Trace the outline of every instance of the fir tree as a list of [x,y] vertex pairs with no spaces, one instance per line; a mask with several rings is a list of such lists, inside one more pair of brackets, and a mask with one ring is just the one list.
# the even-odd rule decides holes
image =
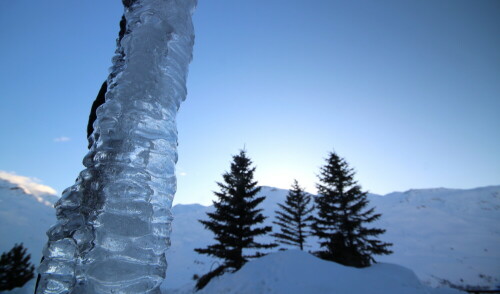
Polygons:
[[[235,272],[239,269],[251,258],[263,256],[256,250],[275,247],[277,244],[263,244],[255,242],[254,237],[269,233],[273,228],[269,226],[257,227],[265,218],[257,207],[265,198],[265,196],[255,197],[260,190],[253,178],[255,167],[251,166],[252,162],[247,156],[245,151],[241,151],[239,155],[233,156],[230,171],[223,174],[223,183],[217,182],[221,192],[214,192],[218,199],[213,202],[215,211],[208,213],[208,220],[200,220],[204,227],[214,233],[216,243],[205,248],[198,248],[194,250],[198,253],[216,257],[225,261],[219,267],[201,277],[197,283],[197,288],[201,289],[214,277],[222,274],[227,271]],[[253,249],[249,253],[246,249]]]
[[24,248],[22,242],[20,245],[16,244],[10,251],[6,253],[2,253],[0,260],[0,291],[11,290],[17,287],[22,287],[23,285],[34,277],[34,266],[30,262],[30,254],[26,255],[27,249]]
[[296,246],[303,250],[306,239],[310,234],[309,225],[312,218],[311,213],[313,209],[309,204],[311,200],[311,196],[305,192],[303,188],[301,188],[296,180],[295,180],[290,191],[288,193],[284,204],[278,204],[280,210],[274,211],[276,212],[276,221],[272,222],[280,227],[280,233],[276,233],[272,234],[277,240],[280,243],[288,245]]
[[374,213],[374,208],[366,209],[369,202],[367,198],[367,192],[362,192],[361,188],[354,179],[355,172],[343,158],[332,152],[327,160],[326,165],[321,168],[319,179],[321,183],[317,184],[318,194],[315,201],[318,213],[313,222],[313,234],[319,238],[322,251],[317,252],[318,256],[324,259],[331,260],[348,266],[363,267],[369,266],[374,260],[373,255],[385,255],[393,252],[388,249],[392,244],[379,241],[376,236],[385,233],[384,229],[366,227],[366,225],[378,219],[382,215]]

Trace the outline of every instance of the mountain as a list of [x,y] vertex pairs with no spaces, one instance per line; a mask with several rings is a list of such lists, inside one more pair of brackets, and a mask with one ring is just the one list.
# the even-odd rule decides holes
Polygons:
[[[410,190],[406,192],[395,192],[384,196],[369,194],[370,203],[382,217],[374,226],[385,228],[387,232],[379,237],[384,241],[393,243],[393,255],[376,257],[377,261],[398,264],[414,270],[420,280],[431,286],[450,285],[460,287],[498,287],[500,283],[500,229],[500,185],[466,190],[437,188],[437,189]],[[172,246],[167,253],[169,264],[166,280],[163,285],[165,290],[177,289],[185,284],[193,284],[193,275],[202,275],[217,265],[218,261],[195,253],[192,249],[203,247],[213,242],[213,237],[197,220],[206,218],[206,213],[214,208],[197,205],[178,205],[173,208],[174,218],[172,236]],[[279,202],[283,202],[288,191],[264,186],[259,194],[267,196],[262,205],[265,216],[273,216]],[[318,249],[314,239],[310,237],[307,250],[313,251]],[[273,218],[269,217],[266,221],[266,225],[272,225]],[[264,237],[261,241],[271,241],[270,237]]]
[[473,285],[490,286],[494,287],[500,285],[500,207],[500,186],[494,186],[465,190],[447,189],[441,188],[437,189],[411,190],[401,193],[392,193],[382,197],[371,197],[371,202],[384,217],[375,225],[388,229],[383,239],[393,243],[394,254],[379,258],[384,262],[396,263],[410,268],[416,272],[420,279],[431,284],[453,284],[462,286]]
[[24,186],[10,182],[0,178],[0,235],[3,236],[0,240],[0,250],[3,252],[11,249],[15,243],[23,243],[25,247],[31,255],[32,263],[38,263],[41,257],[41,250],[47,239],[45,233],[50,226],[56,221],[53,205],[58,198],[55,195],[30,189]]
[[[438,189],[413,190],[388,194],[384,196],[369,194],[371,205],[376,206],[376,211],[383,214],[381,220],[375,225],[387,229],[386,233],[381,236],[381,240],[394,243],[394,254],[377,258],[380,262],[397,264],[413,270],[421,281],[434,286],[451,284],[463,287],[467,285],[493,287],[500,285],[500,226],[500,185],[466,190]],[[57,199],[54,191],[31,181],[8,177],[0,172],[0,250],[4,252],[11,249],[15,243],[23,242],[31,256],[32,263],[38,264],[43,246],[46,241],[45,231],[56,222],[52,205]],[[167,277],[162,287],[166,293],[184,293],[182,289],[191,289],[194,283],[192,279],[194,275],[202,275],[217,265],[219,261],[197,254],[192,250],[211,244],[213,239],[211,232],[204,230],[198,220],[206,217],[206,213],[214,208],[195,204],[190,205],[177,205],[173,207],[174,220],[171,238],[172,244],[167,253],[168,266]],[[263,203],[264,215],[273,216],[278,204],[284,200],[288,191],[264,186],[260,193],[268,197]],[[33,281],[31,285],[9,293],[32,293]],[[317,250],[314,240],[309,238],[307,250]],[[290,262],[291,254],[280,262],[284,264]],[[272,225],[273,218],[267,218],[265,224]],[[305,260],[311,257],[297,257]]]
[[[45,233],[56,220],[53,205],[58,198],[54,195],[55,191],[48,187],[35,183],[27,178],[10,174],[9,177],[5,172],[0,172],[0,237],[0,251],[3,252],[9,251],[16,243],[23,243],[25,248],[27,248],[27,253],[31,255],[31,262],[37,266],[42,256],[42,249],[47,239]],[[21,289],[17,288],[9,293],[33,293],[34,279]]]

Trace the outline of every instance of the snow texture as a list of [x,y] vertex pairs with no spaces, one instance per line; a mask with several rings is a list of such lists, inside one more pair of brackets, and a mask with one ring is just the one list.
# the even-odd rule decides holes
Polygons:
[[[375,294],[458,294],[463,292],[450,289],[433,289],[420,283],[415,274],[410,270],[400,266],[391,264],[376,264],[370,267],[361,269],[343,266],[336,263],[325,261],[299,250],[290,250],[282,252],[278,252],[247,263],[237,273],[227,274],[212,281],[202,290],[196,293],[203,294],[253,294],[257,293],[276,294],[301,294],[305,293],[326,294],[332,293],[341,294],[362,294],[366,293]],[[192,293],[189,289],[178,293]]]
[[[41,257],[41,252],[46,239],[45,233],[56,220],[53,207],[53,203],[59,198],[52,194],[45,192],[54,190],[46,186],[40,188],[35,185],[40,185],[25,177],[0,172],[0,253],[9,251],[16,243],[22,243],[27,250],[27,253],[31,255],[30,262],[35,265],[38,265]],[[33,279],[22,288],[17,288],[7,293],[27,293],[32,294],[34,290],[35,279]]]
[[175,166],[177,159],[177,144],[176,115],[178,108],[186,96],[186,81],[188,66],[191,59],[194,35],[191,17],[197,0],[137,0],[125,2],[126,33],[119,43],[108,80],[108,90],[105,103],[98,109],[93,133],[90,138],[92,146],[83,162],[86,168],[80,174],[75,184],[64,191],[61,198],[56,204],[58,223],[47,232],[49,240],[43,251],[44,258],[38,270],[41,276],[37,293],[160,293],[159,286],[164,279],[167,266],[165,252],[170,243],[169,239],[172,217],[170,210],[176,189]]
[[[381,262],[399,264],[414,271],[422,283],[440,287],[440,281],[447,280],[459,286],[488,287],[495,289],[500,285],[500,256],[498,224],[500,220],[500,186],[496,186],[465,190],[439,189],[414,190],[394,193],[384,196],[370,195],[371,202],[382,215],[380,226],[388,229],[382,240],[394,243],[394,254],[377,258]],[[42,201],[34,195],[26,193],[19,185],[0,180],[0,250],[3,252],[11,249],[14,243],[24,242],[35,264],[39,261],[41,249],[45,241],[44,232],[55,220],[53,208],[44,204],[47,200],[53,203],[55,196],[41,193]],[[215,260],[197,254],[193,249],[210,243],[213,237],[209,231],[204,230],[197,220],[202,218],[213,208],[196,205],[177,205],[171,208],[174,216],[171,248],[166,252],[169,263],[167,277],[162,286],[165,293],[189,293],[194,286],[193,275],[206,273],[211,267],[216,265]],[[270,216],[270,222],[277,203],[284,200],[287,190],[263,187],[260,195],[268,195],[267,199],[263,202],[264,214]],[[8,292],[14,294],[32,294],[35,280],[31,280],[25,287]],[[336,284],[336,279],[332,275],[331,282]],[[313,240],[309,240],[308,245],[314,245]],[[307,247],[308,250],[314,250],[314,247]]]
[[465,190],[444,188],[413,190],[393,193],[383,196],[372,195],[371,202],[382,215],[376,226],[387,228],[384,239],[393,243],[394,254],[380,257],[380,261],[399,264],[410,268],[417,273],[420,279],[434,286],[442,284],[452,284],[462,287],[488,287],[496,289],[500,286],[500,231],[500,186],[492,186]]
[[[370,206],[375,206],[376,212],[382,214],[381,219],[374,226],[387,229],[386,233],[380,236],[381,240],[393,243],[394,254],[386,256],[375,256],[376,261],[398,264],[413,270],[421,281],[434,287],[450,284],[462,287],[488,287],[496,289],[500,284],[500,233],[498,225],[500,221],[500,185],[466,190],[450,189],[426,189],[392,193],[385,196],[369,194]],[[199,205],[176,205],[173,209],[174,217],[172,236],[172,246],[167,253],[170,266],[167,272],[167,278],[162,286],[166,290],[177,289],[191,283],[194,274],[202,275],[217,265],[218,260],[197,254],[193,249],[207,246],[213,239],[211,232],[204,230],[202,225],[196,219],[206,219],[206,212],[213,211],[213,206],[207,207]],[[258,196],[268,196],[262,204],[264,215],[268,216],[265,225],[272,225],[277,204],[283,202],[288,191],[264,186]],[[306,250],[318,250],[317,241],[311,238],[307,240]],[[256,241],[268,242],[273,240],[268,236]]]

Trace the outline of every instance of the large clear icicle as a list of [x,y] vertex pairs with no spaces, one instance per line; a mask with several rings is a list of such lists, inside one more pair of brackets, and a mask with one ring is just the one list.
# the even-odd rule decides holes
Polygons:
[[186,97],[186,78],[194,41],[194,35],[191,17],[197,0],[124,0],[127,31],[119,43],[109,78],[105,104],[99,107],[91,139],[92,147],[84,159],[85,168],[80,174],[75,184],[64,191],[62,197],[56,205],[58,221],[47,233],[49,240],[43,252],[44,258],[39,268],[40,278],[36,293],[160,293],[159,286],[165,277],[166,267],[165,251],[169,245],[170,224],[172,219],[170,209],[176,188],[175,165],[177,158],[177,134],[175,118],[180,104]]

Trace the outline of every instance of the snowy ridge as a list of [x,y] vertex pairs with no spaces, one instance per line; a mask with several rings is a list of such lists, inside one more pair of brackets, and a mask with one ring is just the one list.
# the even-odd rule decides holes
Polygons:
[[9,173],[4,171],[0,171],[0,188],[18,189],[23,191],[23,193],[31,195],[39,202],[44,204],[44,205],[52,207],[58,198],[57,193],[54,189],[48,186],[40,184],[37,179],[17,175],[13,173]]
[[[463,287],[471,286],[494,287],[500,285],[500,247],[500,229],[497,224],[500,223],[500,186],[487,187],[465,190],[439,188],[390,193],[384,196],[369,194],[370,204],[376,207],[376,212],[382,214],[382,218],[375,226],[387,229],[386,233],[380,236],[383,241],[394,243],[393,250],[394,254],[388,256],[376,257],[377,261],[398,264],[413,270],[424,283],[434,286],[452,284]],[[212,234],[204,229],[196,220],[205,218],[206,212],[213,208],[199,205],[184,205],[173,207],[174,218],[172,237],[172,246],[167,253],[171,270],[167,270],[167,278],[163,285],[164,289],[176,289],[186,284],[193,284],[192,278],[194,274],[201,275],[207,272],[216,265],[218,261],[195,253],[192,249],[206,246],[212,242]],[[262,187],[260,194],[268,196],[262,205],[266,218],[266,225],[272,225],[277,204],[284,200],[289,190],[266,187]],[[309,239],[307,251],[318,249],[313,239]],[[270,237],[264,237],[261,242],[271,241]]]
[[441,189],[410,190],[403,193],[392,193],[382,197],[371,197],[371,202],[383,216],[378,225],[388,229],[384,238],[388,241],[394,243],[394,255],[380,257],[380,261],[396,263],[412,268],[422,280],[432,284],[446,283],[450,282],[454,284],[464,286],[469,285],[498,286],[500,282],[500,226],[500,186],[493,186],[467,190]]
[[[381,237],[385,241],[394,243],[395,254],[378,258],[379,262],[397,264],[414,271],[422,282],[436,286],[445,280],[457,285],[491,286],[499,286],[500,270],[500,227],[500,185],[467,190],[437,189],[415,190],[393,193],[383,196],[369,195],[371,202],[379,213],[383,214],[378,226],[386,228],[387,232]],[[172,210],[174,217],[171,248],[167,252],[169,265],[166,279],[162,286],[165,293],[189,293],[194,283],[193,274],[202,275],[217,265],[217,261],[195,253],[192,249],[204,246],[212,242],[211,232],[206,231],[197,220],[202,218],[213,208],[195,204],[174,206]],[[0,179],[0,248],[2,252],[10,249],[16,243],[23,242],[31,255],[31,261],[38,264],[42,248],[46,240],[45,231],[55,223],[54,209],[42,203],[15,184]],[[271,216],[265,221],[271,225],[273,212],[289,191],[264,186],[260,194],[268,196],[263,204],[264,215]],[[29,285],[12,293],[33,293],[34,279]],[[282,264],[295,262],[293,254],[278,262]],[[53,195],[40,195],[49,202],[57,198]],[[315,263],[308,257],[296,257],[305,262]],[[332,272],[343,275],[338,268],[332,268]],[[273,269],[267,276],[273,276],[279,269]],[[338,284],[341,279],[337,280],[331,276],[332,283]],[[257,259],[257,265],[253,266],[254,262],[247,264],[252,267],[261,266]],[[308,250],[316,250],[312,245]],[[399,292],[403,293],[421,293],[419,292]],[[269,280],[264,283],[275,283]],[[314,245],[310,239],[309,244]]]
[[[13,183],[2,178],[0,182],[0,251],[4,252],[9,250],[13,247],[15,243],[23,243],[25,248],[27,248],[27,253],[31,255],[31,263],[38,265],[42,255],[42,249],[47,239],[45,232],[55,223],[56,219],[53,204],[59,198],[54,195],[39,193],[27,193],[20,184]],[[33,279],[21,289],[14,290],[8,293],[33,293],[34,284],[35,280]]]

